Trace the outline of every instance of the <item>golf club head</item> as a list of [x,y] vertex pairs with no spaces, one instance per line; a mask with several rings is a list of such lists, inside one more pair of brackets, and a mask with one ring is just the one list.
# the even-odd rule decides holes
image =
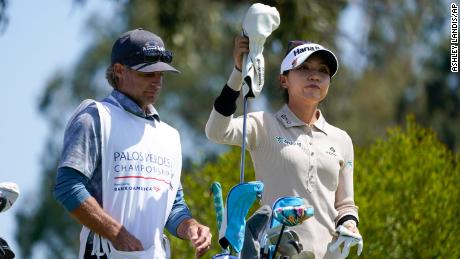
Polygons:
[[19,188],[16,183],[8,182],[3,182],[1,183],[0,184],[0,212],[4,212],[8,210],[13,204],[15,202],[19,195]]
[[311,251],[302,251],[301,253],[294,255],[290,256],[290,259],[315,259],[315,256],[313,252]]
[[276,227],[278,228],[271,229],[267,231],[268,239],[271,244],[276,244],[279,238],[281,238],[277,252],[283,256],[290,256],[299,254],[302,251],[303,247],[300,241],[297,233],[292,230],[288,229],[284,231],[280,237],[280,227]]
[[246,222],[244,242],[240,255],[241,258],[247,258],[249,259],[260,258],[260,252],[261,242],[263,242],[262,235],[265,236],[265,231],[267,227],[272,214],[271,207],[268,205],[264,205],[257,210]]
[[[280,236],[280,231],[282,226],[277,226],[279,227],[272,228],[268,230],[267,231],[267,237],[269,241],[271,244],[275,244],[278,239]],[[282,236],[282,238],[285,240],[299,240],[298,234],[293,231],[293,230],[287,228],[283,231]]]
[[8,244],[4,239],[0,238],[0,258],[4,259],[8,259],[15,258],[15,254],[14,253],[11,249]]
[[301,243],[299,241],[289,240],[288,243],[290,244],[296,249],[297,253],[300,253],[302,251],[303,247]]

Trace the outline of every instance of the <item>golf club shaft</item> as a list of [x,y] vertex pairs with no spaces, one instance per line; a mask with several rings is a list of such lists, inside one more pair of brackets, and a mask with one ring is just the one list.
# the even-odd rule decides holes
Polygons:
[[243,131],[242,138],[242,144],[241,157],[240,176],[240,183],[243,183],[244,181],[245,160],[246,138],[246,129],[247,109],[247,99],[249,99],[245,96],[244,98],[243,96],[243,126],[242,133]]
[[276,258],[276,254],[282,238],[285,227],[285,226],[283,223],[281,229],[279,236],[279,237],[275,246],[274,252],[273,254],[273,258]]

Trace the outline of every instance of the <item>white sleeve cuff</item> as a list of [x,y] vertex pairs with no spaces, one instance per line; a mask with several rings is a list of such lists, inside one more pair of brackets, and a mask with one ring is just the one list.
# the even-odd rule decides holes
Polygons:
[[239,71],[234,67],[232,72],[227,82],[227,85],[231,88],[236,91],[240,91],[242,86],[243,81],[242,77],[242,73]]

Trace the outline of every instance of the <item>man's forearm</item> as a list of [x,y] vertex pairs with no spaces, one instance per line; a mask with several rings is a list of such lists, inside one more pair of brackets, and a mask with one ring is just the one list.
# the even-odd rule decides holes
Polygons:
[[191,214],[185,202],[184,197],[182,186],[183,185],[180,185],[176,194],[176,197],[167,221],[165,226],[168,231],[173,235],[177,237],[178,237],[177,230],[177,229],[181,222],[187,219],[192,218]]
[[183,220],[179,225],[177,229],[177,235],[179,238],[189,240],[190,238],[189,228],[193,225],[197,225],[199,224],[196,220],[192,218],[188,218],[188,219]]
[[91,196],[91,195],[87,189],[87,185],[89,185],[89,179],[85,175],[73,168],[69,167],[59,167],[57,173],[55,189],[54,188],[53,194],[55,198],[59,203],[63,205],[66,210],[71,211],[75,210],[79,206],[87,199]]
[[123,227],[120,223],[107,214],[92,196],[84,201],[81,205],[74,210],[70,212],[73,217],[77,219],[78,222],[84,225],[93,231],[102,236],[113,242],[117,236],[122,231]]

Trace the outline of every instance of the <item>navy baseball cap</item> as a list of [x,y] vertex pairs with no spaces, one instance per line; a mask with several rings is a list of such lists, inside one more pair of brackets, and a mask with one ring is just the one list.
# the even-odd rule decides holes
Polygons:
[[134,70],[141,72],[154,72],[167,71],[179,73],[181,72],[170,65],[168,65],[172,62],[173,54],[171,51],[165,49],[164,43],[160,37],[152,33],[141,28],[139,28],[124,33],[116,40],[112,48],[111,57],[111,64],[119,63],[127,66]]

